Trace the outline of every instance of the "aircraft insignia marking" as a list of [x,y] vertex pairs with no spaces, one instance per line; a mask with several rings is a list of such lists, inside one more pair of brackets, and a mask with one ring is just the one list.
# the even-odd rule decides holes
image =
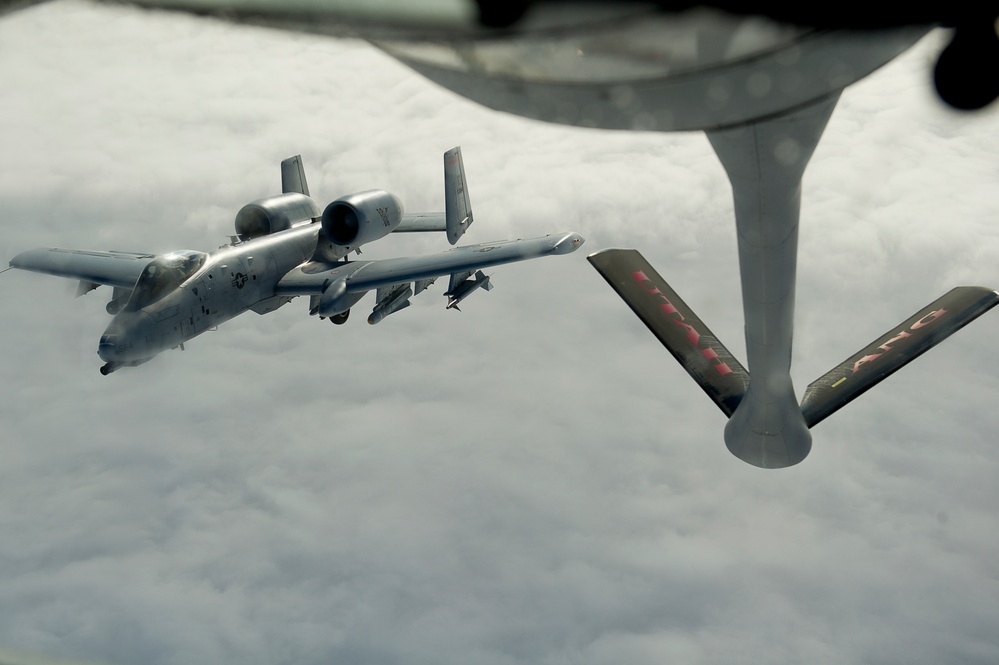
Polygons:
[[713,348],[707,347],[703,349],[699,349],[700,334],[689,324],[685,322],[685,318],[669,300],[642,271],[636,271],[631,274],[635,280],[645,292],[662,300],[659,307],[665,315],[670,316],[674,314],[680,319],[670,319],[674,324],[684,328],[688,340],[709,362],[720,375],[726,375],[732,373],[731,369],[719,356]]
[[[892,344],[913,336],[911,332],[902,331],[884,343],[876,347],[883,352],[869,354],[862,357],[855,362],[851,373],[855,373],[865,365],[878,359],[886,352],[892,350]],[[939,309],[930,312],[920,319],[911,325],[910,330],[914,331],[929,325],[948,312],[946,309]],[[834,385],[838,385],[842,381],[838,381]]]
[[830,415],[954,333],[999,303],[999,295],[985,288],[967,286],[955,288],[838,365],[808,386],[801,404],[802,413],[809,429]]

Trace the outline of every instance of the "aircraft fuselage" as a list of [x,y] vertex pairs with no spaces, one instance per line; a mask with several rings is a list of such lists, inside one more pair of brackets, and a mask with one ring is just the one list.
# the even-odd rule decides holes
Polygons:
[[248,310],[266,313],[282,305],[290,299],[275,295],[276,285],[285,274],[308,259],[315,250],[320,224],[310,223],[257,239],[226,246],[208,254],[203,265],[166,295],[143,307],[125,307],[116,314],[101,338],[98,349],[99,356],[110,365],[109,371],[118,366],[141,364],[163,351],[174,348]]

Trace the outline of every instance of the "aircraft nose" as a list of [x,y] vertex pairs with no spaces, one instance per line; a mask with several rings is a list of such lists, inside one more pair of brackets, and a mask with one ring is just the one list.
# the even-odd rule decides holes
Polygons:
[[139,313],[120,313],[112,321],[101,337],[98,346],[98,354],[101,359],[107,362],[121,362],[134,360],[137,355],[141,355],[144,350],[139,343],[146,328],[147,317]]
[[108,333],[106,333],[101,336],[98,347],[98,354],[101,359],[107,362],[109,362],[115,359],[117,352],[117,335]]

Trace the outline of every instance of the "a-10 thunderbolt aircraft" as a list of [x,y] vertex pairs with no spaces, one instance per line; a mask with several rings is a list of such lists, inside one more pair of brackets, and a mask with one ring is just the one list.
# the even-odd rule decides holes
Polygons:
[[233,241],[213,252],[183,250],[161,255],[125,252],[44,248],[25,251],[10,261],[11,267],[80,280],[78,296],[106,284],[114,289],[106,310],[115,317],[99,341],[98,354],[106,363],[99,369],[104,376],[121,367],[139,365],[248,310],[263,314],[276,310],[296,296],[310,296],[310,313],[342,325],[353,307],[369,290],[378,294],[367,323],[374,324],[409,305],[411,297],[424,291],[439,276],[450,275],[447,308],[451,309],[478,288],[492,289],[481,268],[548,255],[572,253],[585,242],[578,233],[566,232],[535,238],[470,245],[431,255],[367,261],[346,258],[360,247],[394,232],[444,231],[453,246],[473,221],[460,149],[456,147],[444,153],[445,213],[404,214],[401,202],[386,190],[371,190],[340,197],[322,211],[309,192],[300,155],[281,162],[283,194],[249,203],[236,214]]

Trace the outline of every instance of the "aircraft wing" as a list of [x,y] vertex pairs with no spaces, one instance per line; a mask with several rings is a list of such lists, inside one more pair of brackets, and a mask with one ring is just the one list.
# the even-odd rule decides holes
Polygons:
[[152,254],[111,251],[93,251],[53,248],[40,248],[23,252],[14,257],[9,263],[10,267],[79,280],[90,285],[108,285],[127,289],[131,289],[148,263],[156,256]]
[[430,279],[440,276],[549,255],[571,253],[585,242],[578,233],[567,232],[538,238],[485,243],[460,247],[439,254],[378,260],[331,263],[308,262],[288,273],[278,284],[276,294],[290,296],[323,294],[331,284],[340,282],[340,293],[356,293],[389,286]]

